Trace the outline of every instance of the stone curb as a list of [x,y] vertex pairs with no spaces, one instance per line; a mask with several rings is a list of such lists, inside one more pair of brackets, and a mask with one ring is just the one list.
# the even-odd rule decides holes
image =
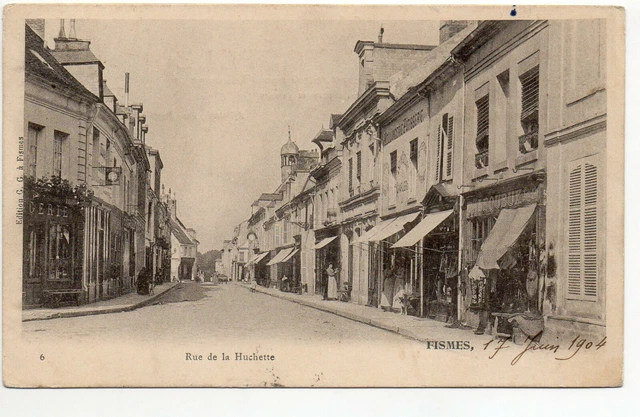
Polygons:
[[[373,319],[349,312],[345,312],[329,306],[322,306],[312,302],[303,299],[299,300],[283,295],[268,292],[258,286],[255,291],[257,292],[305,306],[336,315],[377,328],[395,333],[408,338],[421,342],[425,342],[427,339],[418,336],[409,330],[392,325]],[[242,284],[237,284],[249,290],[251,289],[248,285]]]
[[53,313],[47,316],[23,319],[22,322],[38,321],[62,318],[70,318],[83,316],[107,314],[132,311],[142,307],[147,306],[155,301],[160,297],[168,293],[178,287],[179,283],[166,289],[159,293],[153,295],[153,296],[134,304],[103,309],[76,311],[70,311],[55,313]]

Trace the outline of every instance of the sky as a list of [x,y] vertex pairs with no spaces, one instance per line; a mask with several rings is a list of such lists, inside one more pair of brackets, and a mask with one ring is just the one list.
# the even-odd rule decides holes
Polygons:
[[[143,102],[149,128],[147,144],[159,150],[163,162],[162,183],[177,194],[178,216],[186,226],[196,229],[200,252],[221,248],[223,240],[231,237],[235,226],[250,216],[252,203],[264,192],[274,192],[280,181],[280,148],[287,140],[290,125],[292,138],[302,150],[316,147],[311,141],[323,126],[328,128],[330,113],[343,113],[357,97],[358,77],[358,59],[353,49],[357,40],[377,40],[380,25],[384,26],[384,42],[437,45],[438,39],[438,21],[239,20],[76,20],[76,36],[91,41],[91,50],[105,64],[104,78],[122,104],[124,100],[124,73],[130,72],[130,102]],[[52,49],[61,24],[56,19],[46,21],[45,39]],[[69,33],[68,19],[65,30]]]

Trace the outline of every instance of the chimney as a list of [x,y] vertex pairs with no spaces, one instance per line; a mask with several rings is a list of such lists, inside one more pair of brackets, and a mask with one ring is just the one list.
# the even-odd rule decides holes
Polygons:
[[66,35],[64,27],[64,19],[60,19],[60,28],[58,36],[58,38],[63,39],[67,38],[66,37]]
[[77,39],[75,27],[75,19],[70,19],[70,29],[69,38],[73,39]]
[[440,36],[439,40],[440,44],[445,42],[459,32],[465,28],[469,23],[469,21],[445,20],[441,22],[440,29]]
[[26,23],[44,42],[45,36],[45,19],[26,19]]
[[128,107],[129,105],[129,74],[127,71],[125,74],[125,107]]

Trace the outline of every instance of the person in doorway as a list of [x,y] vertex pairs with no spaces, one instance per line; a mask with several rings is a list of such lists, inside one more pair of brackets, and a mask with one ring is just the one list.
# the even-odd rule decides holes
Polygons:
[[330,263],[326,271],[328,276],[327,295],[327,299],[332,300],[336,300],[338,297],[337,286],[336,275],[336,271]]
[[393,290],[393,311],[398,312],[402,312],[402,307],[403,299],[405,295],[405,269],[400,265],[396,270],[394,283]]
[[394,284],[393,270],[391,266],[388,266],[383,272],[383,282],[381,298],[380,304],[380,308],[385,311],[391,311],[391,304],[393,297],[393,282]]

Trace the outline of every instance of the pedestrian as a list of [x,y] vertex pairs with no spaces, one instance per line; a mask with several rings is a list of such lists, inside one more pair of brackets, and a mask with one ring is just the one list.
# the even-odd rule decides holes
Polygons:
[[338,296],[337,287],[336,272],[330,263],[326,271],[328,276],[327,295],[327,300],[336,300]]
[[150,280],[147,271],[146,267],[143,267],[140,271],[138,275],[137,284],[137,293],[141,295],[148,295],[149,293],[149,282]]
[[256,279],[254,276],[253,279],[251,281],[251,292],[255,293],[256,292],[256,288],[257,284]]

